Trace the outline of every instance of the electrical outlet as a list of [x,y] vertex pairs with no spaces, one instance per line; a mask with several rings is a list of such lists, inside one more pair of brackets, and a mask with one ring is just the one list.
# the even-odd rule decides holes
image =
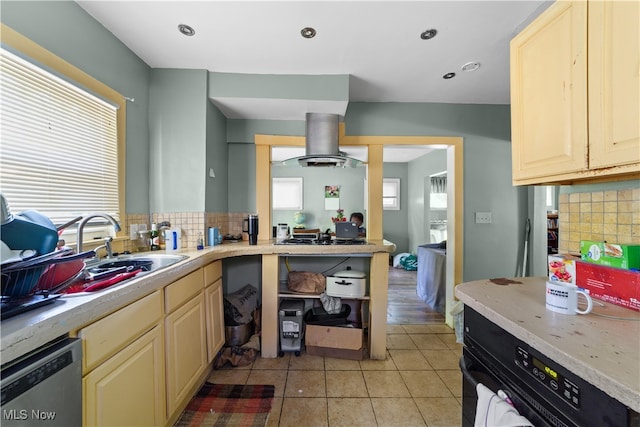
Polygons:
[[138,237],[138,224],[130,224],[130,239],[135,241]]
[[490,212],[475,212],[475,223],[480,224],[487,224],[492,223],[492,213]]

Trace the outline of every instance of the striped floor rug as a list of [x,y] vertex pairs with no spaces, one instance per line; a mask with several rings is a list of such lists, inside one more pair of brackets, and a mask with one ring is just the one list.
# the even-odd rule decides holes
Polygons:
[[188,405],[174,426],[179,427],[212,426],[265,427],[271,408],[275,389],[274,385],[239,385],[213,384],[206,382]]

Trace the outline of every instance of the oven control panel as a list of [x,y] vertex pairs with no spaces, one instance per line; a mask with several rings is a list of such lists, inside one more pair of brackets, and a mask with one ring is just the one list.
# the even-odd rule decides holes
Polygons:
[[570,404],[576,408],[580,408],[581,404],[580,399],[580,390],[578,386],[562,375],[554,368],[544,363],[524,349],[519,346],[516,346],[515,363],[520,367],[526,371],[553,392],[561,397]]

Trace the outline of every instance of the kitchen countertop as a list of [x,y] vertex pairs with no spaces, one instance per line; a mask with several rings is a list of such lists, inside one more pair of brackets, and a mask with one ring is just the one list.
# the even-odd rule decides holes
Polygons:
[[455,289],[455,294],[463,303],[548,357],[635,411],[640,413],[640,313],[594,299],[594,310],[588,315],[563,315],[545,309],[545,277],[511,278],[519,283],[499,285],[489,280],[474,281],[458,285]]
[[[371,241],[366,245],[277,245],[270,241],[259,241],[257,245],[250,245],[245,241],[221,244],[198,251],[194,250],[184,250],[170,254],[188,255],[187,259],[165,268],[127,281],[91,295],[72,295],[61,297],[51,304],[32,310],[2,321],[0,328],[0,363],[5,364],[61,336],[78,329],[171,283],[191,272],[216,260],[238,256],[274,254],[326,255],[359,254],[364,255],[380,252],[392,252],[396,249],[394,244],[385,240]],[[148,254],[166,253],[163,250]]]

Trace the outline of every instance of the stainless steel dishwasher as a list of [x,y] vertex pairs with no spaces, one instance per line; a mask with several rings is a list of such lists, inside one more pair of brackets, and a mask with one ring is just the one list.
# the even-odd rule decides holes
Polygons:
[[40,425],[69,427],[82,425],[82,381],[81,364],[82,350],[80,338],[64,338],[31,353],[20,360],[3,369],[0,375],[1,391],[1,414],[0,423],[3,427],[10,426],[21,426]]

